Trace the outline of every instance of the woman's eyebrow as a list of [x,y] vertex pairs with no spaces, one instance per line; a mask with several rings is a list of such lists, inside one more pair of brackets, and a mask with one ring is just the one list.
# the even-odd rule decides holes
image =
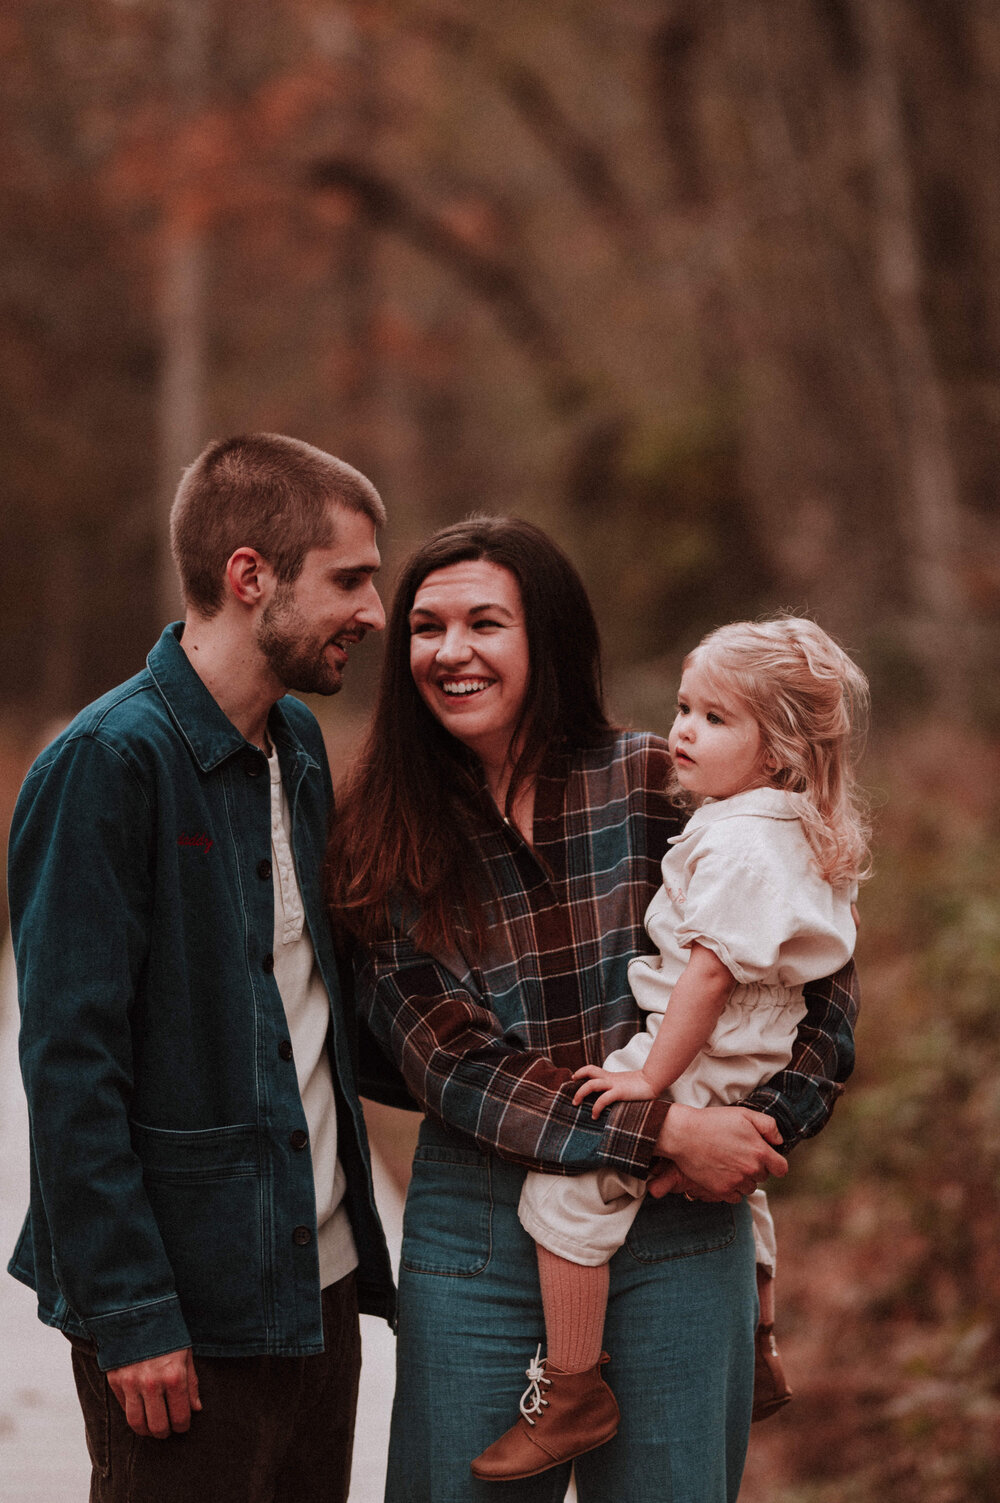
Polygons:
[[507,607],[500,603],[487,602],[470,607],[469,612],[470,615],[486,611],[502,613],[512,618],[513,614]]
[[[513,620],[514,615],[509,608],[500,603],[485,602],[468,607],[466,613],[468,617],[484,612],[501,613]],[[438,611],[430,607],[414,606],[409,613],[410,617],[417,616],[438,616]]]

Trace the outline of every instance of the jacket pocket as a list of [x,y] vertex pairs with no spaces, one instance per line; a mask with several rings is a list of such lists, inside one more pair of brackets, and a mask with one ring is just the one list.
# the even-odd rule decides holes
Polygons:
[[401,1264],[408,1270],[444,1276],[471,1277],[483,1271],[490,1260],[492,1232],[492,1197],[489,1159],[476,1151],[452,1146],[441,1147],[421,1145],[416,1151],[404,1218]]
[[263,1177],[257,1131],[254,1126],[242,1125],[186,1133],[131,1123],[133,1145],[143,1165],[145,1187],[174,1275],[181,1306],[194,1341],[232,1348],[259,1342],[266,1337],[263,1248]]

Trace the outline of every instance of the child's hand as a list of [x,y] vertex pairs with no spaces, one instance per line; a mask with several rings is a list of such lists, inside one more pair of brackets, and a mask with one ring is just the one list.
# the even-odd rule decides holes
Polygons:
[[578,1105],[589,1095],[598,1091],[602,1092],[593,1104],[592,1115],[595,1121],[606,1106],[617,1100],[651,1100],[658,1094],[650,1082],[641,1071],[612,1072],[596,1065],[587,1065],[574,1072],[573,1079],[585,1079],[586,1083],[577,1090],[573,1099],[574,1105]]

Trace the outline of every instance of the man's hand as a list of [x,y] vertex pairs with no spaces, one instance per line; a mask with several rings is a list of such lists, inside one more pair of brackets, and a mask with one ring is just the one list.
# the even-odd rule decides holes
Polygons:
[[618,1072],[613,1072],[596,1065],[586,1065],[574,1072],[573,1079],[583,1079],[587,1082],[577,1090],[572,1103],[577,1106],[589,1095],[598,1091],[602,1093],[593,1104],[592,1116],[596,1120],[605,1107],[618,1100],[652,1100],[657,1093],[654,1087],[641,1070]]
[[185,1433],[190,1427],[192,1412],[202,1410],[191,1349],[183,1349],[108,1371],[108,1382],[124,1412],[129,1425],[138,1436],[166,1439],[171,1433]]
[[789,1171],[787,1161],[773,1148],[783,1140],[776,1122],[766,1114],[735,1106],[692,1108],[675,1102],[668,1110],[656,1145],[660,1156],[671,1160],[676,1172],[668,1170],[650,1180],[650,1192],[655,1196],[678,1192],[709,1200],[723,1200],[733,1203],[752,1192],[772,1175],[782,1177]]

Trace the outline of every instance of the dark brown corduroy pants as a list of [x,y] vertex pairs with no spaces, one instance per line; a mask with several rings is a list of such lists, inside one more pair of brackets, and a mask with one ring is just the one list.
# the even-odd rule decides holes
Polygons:
[[195,1358],[203,1411],[193,1414],[190,1431],[161,1440],[135,1436],[88,1345],[73,1341],[73,1371],[83,1412],[92,1467],[90,1503],[337,1503],[347,1503],[361,1354],[355,1274],[350,1275],[322,1292],[325,1352],[307,1357]]

